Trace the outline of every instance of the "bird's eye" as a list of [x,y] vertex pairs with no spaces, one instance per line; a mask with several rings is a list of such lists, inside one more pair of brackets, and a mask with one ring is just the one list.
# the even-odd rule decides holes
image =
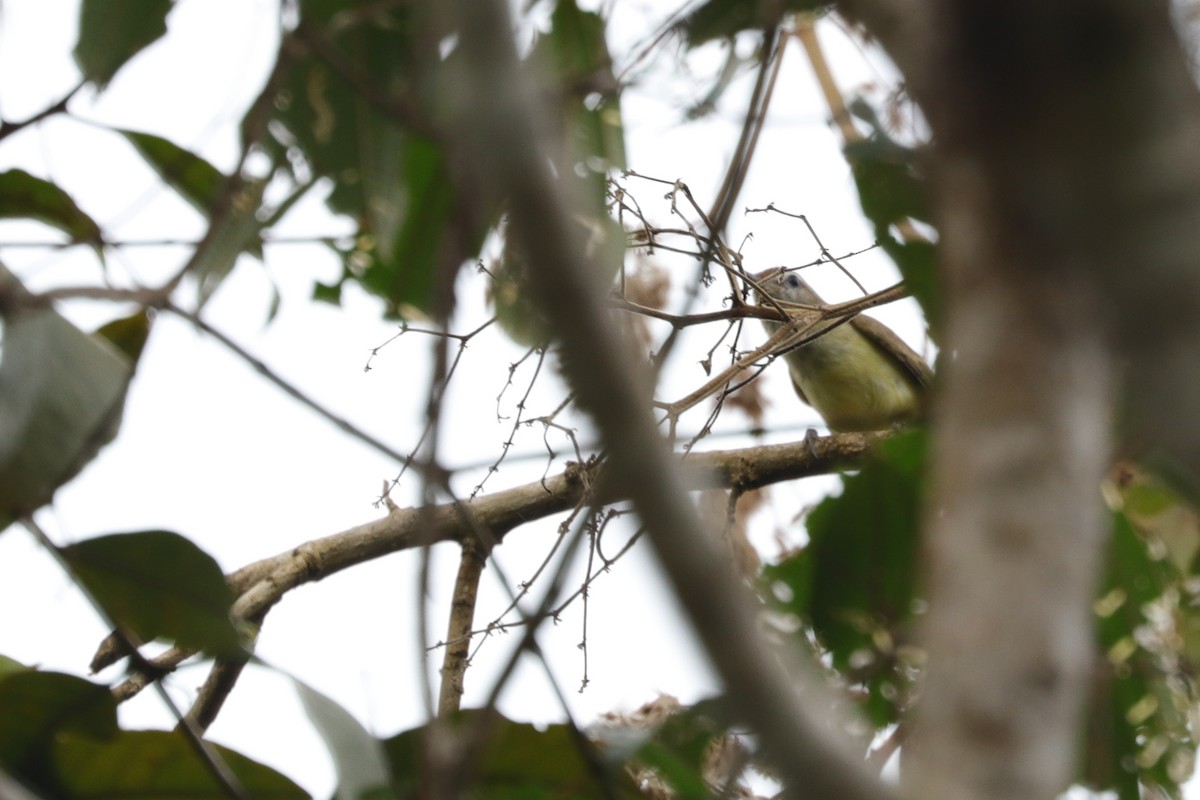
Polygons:
[[798,288],[800,281],[797,275],[793,274],[788,274],[784,280],[787,285],[791,288]]

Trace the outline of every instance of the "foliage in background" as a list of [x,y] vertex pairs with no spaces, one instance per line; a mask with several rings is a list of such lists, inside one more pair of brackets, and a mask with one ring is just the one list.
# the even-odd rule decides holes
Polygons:
[[[383,299],[388,316],[446,313],[437,280],[479,257],[488,233],[503,236],[504,199],[463,198],[454,191],[452,155],[439,127],[456,73],[456,51],[431,53],[422,4],[348,4],[334,0],[301,0],[299,22],[284,44],[270,81],[242,122],[245,150],[266,155],[267,169],[225,174],[195,153],[150,133],[118,131],[172,190],[204,215],[211,226],[187,269],[201,304],[217,290],[241,254],[261,257],[264,238],[295,201],[321,179],[328,185],[327,206],[357,226],[349,240],[327,243],[342,259],[340,280],[313,288],[315,298],[336,303],[349,282]],[[1200,653],[1195,516],[1182,502],[1150,481],[1118,481],[1110,561],[1097,601],[1096,673],[1080,760],[1079,782],[1135,800],[1150,786],[1177,798],[1195,757],[1196,659]],[[910,634],[921,605],[918,569],[925,449],[922,432],[897,436],[807,517],[808,543],[762,568],[759,584],[776,608],[795,616],[798,637],[826,657],[830,676],[870,724],[861,741],[904,722],[919,687],[921,655]],[[0,527],[40,506],[117,433],[125,389],[150,328],[146,313],[125,314],[92,336],[47,308],[7,313],[0,376]],[[119,730],[109,688],[76,677],[32,670],[0,656],[0,768],[50,796],[227,796],[178,733]],[[621,748],[599,749],[566,724],[540,729],[493,715],[475,754],[471,785],[487,797],[633,797],[652,793],[624,769],[654,775],[680,797],[708,797],[705,755],[726,732],[732,711],[706,706],[666,717]],[[612,219],[608,174],[626,167],[619,95],[602,16],[558,0],[526,60],[542,81],[561,150],[548,156],[589,213],[577,222],[593,233],[611,280],[623,264],[626,232]],[[168,641],[218,655],[238,655],[246,637],[228,619],[233,599],[214,561],[175,533],[152,531],[99,537],[59,551],[67,567],[117,625],[144,640]],[[931,320],[937,321],[933,243],[897,239],[893,230],[901,221],[931,226],[918,149],[895,141],[870,106],[857,105],[866,140],[846,148],[864,213]],[[84,0],[76,56],[83,78],[101,91],[136,53],[165,34],[170,1]],[[339,710],[310,695],[305,702],[337,758],[379,750],[388,781],[352,787],[360,797],[410,796],[423,778],[425,728],[377,741]],[[0,217],[32,219],[104,256],[104,234],[97,222],[56,184],[16,169],[0,174]],[[772,4],[709,0],[683,22],[682,32],[689,45],[756,32],[816,3]],[[493,308],[506,334],[528,346],[545,346],[547,335],[528,302],[521,254],[509,246],[493,268]],[[253,797],[303,797],[290,779],[226,750],[222,757]],[[1,267],[0,301],[21,296],[23,288]],[[271,184],[284,186],[283,202],[265,200]],[[343,785],[363,770],[342,764]]]

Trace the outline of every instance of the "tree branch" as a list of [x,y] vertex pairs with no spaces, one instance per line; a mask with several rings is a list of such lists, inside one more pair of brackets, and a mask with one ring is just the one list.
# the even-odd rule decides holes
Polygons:
[[799,673],[799,663],[788,663],[761,637],[746,590],[733,580],[719,542],[700,519],[684,491],[685,478],[670,456],[648,408],[649,379],[609,320],[599,270],[590,262],[569,218],[572,203],[548,172],[538,120],[541,111],[516,57],[506,5],[500,0],[460,0],[448,4],[449,30],[458,34],[468,76],[461,86],[458,155],[478,184],[463,183],[463,192],[500,191],[510,199],[512,232],[526,250],[534,298],[561,340],[564,371],[584,410],[592,415],[604,439],[613,474],[607,477],[629,493],[676,593],[724,684],[730,708],[755,730],[767,756],[778,769],[789,794],[859,800],[886,797],[889,790],[863,768],[829,716],[818,681]]
[[[397,508],[378,519],[307,543],[242,567],[228,576],[229,585],[238,599],[233,612],[236,619],[253,619],[269,610],[288,590],[317,581],[358,564],[428,543],[460,541],[480,530],[489,531],[499,544],[507,533],[528,522],[573,509],[597,486],[597,503],[614,503],[629,498],[610,481],[601,481],[602,468],[595,465],[572,464],[561,474],[462,502],[433,505],[429,510],[429,528],[421,529],[419,507]],[[690,454],[680,459],[686,489],[729,488],[747,490],[789,480],[828,473],[857,464],[886,434],[847,433],[784,444]],[[90,666],[93,671],[104,669],[126,654],[111,636],[101,645]],[[173,648],[148,662],[156,670],[172,670],[194,653],[180,648]],[[119,700],[129,699],[148,683],[137,672],[114,690]]]

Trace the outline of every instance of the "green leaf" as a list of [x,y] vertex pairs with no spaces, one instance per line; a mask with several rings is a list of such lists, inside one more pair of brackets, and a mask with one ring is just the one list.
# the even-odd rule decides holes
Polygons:
[[[1198,699],[1190,669],[1180,658],[1189,631],[1195,630],[1197,611],[1187,585],[1193,578],[1179,574],[1159,551],[1161,547],[1140,536],[1123,514],[1114,514],[1107,573],[1095,605],[1097,642],[1104,658],[1098,659],[1087,707],[1079,782],[1098,791],[1115,791],[1122,800],[1138,800],[1146,795],[1146,787],[1155,787],[1151,793],[1179,798],[1181,784],[1191,776],[1196,744],[1191,718]],[[1175,632],[1163,628],[1166,619],[1174,622]]]
[[639,764],[652,770],[673,789],[675,797],[698,800],[714,797],[703,776],[704,759],[711,744],[727,732],[715,720],[715,701],[703,701],[668,718],[639,750],[634,760]]
[[66,732],[100,738],[111,737],[117,733],[116,702],[108,688],[64,673],[23,670],[0,675],[0,707],[4,710],[0,717],[0,767],[27,781],[41,785],[48,784],[48,753],[56,739]]
[[229,207],[217,223],[217,228],[204,241],[197,253],[192,273],[198,284],[198,296],[200,307],[205,304],[232,270],[239,256],[244,253],[261,258],[263,222],[258,219],[257,213],[261,206],[266,183],[260,180],[247,183],[231,198]]
[[[63,796],[78,800],[107,800],[111,798],[161,798],[165,800],[227,800],[229,794],[216,780],[180,733],[161,731],[127,731],[108,741],[96,741],[76,736],[64,736],[54,750],[54,762]],[[224,747],[213,745],[214,749],[249,795],[256,800],[306,800],[311,797],[291,780],[274,770]]]
[[764,572],[769,594],[790,596],[782,605],[810,624],[836,670],[868,690],[863,710],[876,728],[896,720],[903,704],[909,676],[900,649],[906,641],[913,610],[919,541],[920,500],[926,436],[922,430],[908,430],[884,442],[878,454],[856,474],[843,476],[844,490],[839,496],[826,498],[809,515],[807,524],[810,541],[806,549]]
[[241,649],[238,633],[229,616],[233,598],[217,562],[185,537],[165,531],[142,531],[97,537],[63,548],[62,553],[81,582],[119,626],[132,632],[143,641],[161,638],[216,655],[235,656]]
[[[31,512],[50,500],[55,490],[82,469],[119,430],[127,385],[133,370],[128,359],[105,339],[83,333],[49,308],[18,307],[5,314],[3,357],[0,361],[0,531],[18,516]],[[18,280],[0,264],[0,288],[12,293],[19,303],[24,291]]]
[[148,339],[151,323],[151,314],[145,309],[139,309],[135,314],[113,320],[99,328],[95,333],[108,341],[129,359],[131,364],[136,364]]
[[96,222],[78,207],[72,198],[57,185],[15,167],[0,174],[0,218],[21,218],[37,220],[69,235],[72,242],[91,244],[99,253],[102,246],[102,233]]
[[0,655],[0,678],[12,672],[19,672],[31,669],[30,667],[7,656]]
[[150,134],[126,130],[118,130],[133,146],[162,179],[202,214],[209,218],[227,180],[226,176],[208,161],[162,137]]
[[74,51],[74,57],[84,77],[99,89],[104,89],[120,68],[136,54],[166,33],[166,17],[172,8],[172,0],[82,0],[80,12],[78,38]]
[[[560,724],[549,725],[540,730],[533,725],[514,722],[498,714],[478,711],[463,711],[454,721],[456,729],[465,735],[477,725],[485,726],[486,739],[471,785],[475,791],[473,796],[497,800],[517,800],[568,797],[578,800],[641,797],[631,779],[613,766],[606,767],[606,782],[611,791],[600,785],[588,762],[580,752],[581,743],[568,726]],[[415,796],[421,786],[422,776],[427,772],[423,766],[427,727],[407,731],[388,739],[385,743],[400,797]]]
[[785,0],[781,2],[768,0],[707,0],[688,16],[682,24],[688,46],[694,47],[717,38],[730,38],[743,31],[752,30],[760,31],[766,27],[779,23],[785,15],[791,12],[816,10],[831,4],[825,0]]
[[380,799],[393,796],[390,790],[392,781],[387,755],[382,742],[367,731],[349,712],[329,698],[302,682],[292,678],[306,712],[323,739],[333,760],[338,779],[337,800],[357,800],[367,796]]
[[936,265],[937,245],[924,241],[900,242],[889,234],[880,235],[879,244],[896,264],[904,278],[905,286],[921,307],[923,313],[930,326],[932,336],[935,341],[939,339],[942,321],[940,290]]
[[434,269],[442,263],[457,263],[477,251],[483,240],[464,244],[462,234],[446,222],[457,204],[440,146],[409,135],[395,116],[380,108],[379,97],[397,98],[397,107],[416,102],[412,78],[417,48],[425,47],[424,39],[415,38],[410,8],[401,6],[365,16],[357,25],[341,26],[337,36],[326,35],[325,29],[345,6],[340,0],[306,0],[300,5],[303,22],[311,36],[320,38],[354,79],[332,71],[324,60],[313,55],[298,59],[287,73],[275,98],[272,134],[262,143],[269,156],[281,163],[293,163],[300,155],[312,172],[330,180],[329,208],[354,219],[359,226],[353,249],[343,250],[344,276],[336,287],[317,287],[323,300],[338,297],[341,282],[353,280],[387,301],[389,314],[405,316],[408,308],[427,310],[431,301]]
[[[119,130],[162,179],[211,222],[219,211],[218,228],[204,242],[193,266],[193,275],[199,283],[199,303],[203,306],[232,270],[238,257],[244,252],[262,260],[263,254],[262,232],[264,224],[259,218],[266,181],[249,181],[230,197],[225,197],[229,178],[205,159],[159,136],[127,130]],[[224,202],[228,207],[218,207]]]

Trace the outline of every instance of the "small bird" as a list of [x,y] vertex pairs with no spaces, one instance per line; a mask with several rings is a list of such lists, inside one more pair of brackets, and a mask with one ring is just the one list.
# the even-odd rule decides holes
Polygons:
[[[933,374],[928,364],[889,328],[871,317],[858,315],[846,322],[829,328],[805,344],[785,354],[794,388],[801,399],[819,413],[832,432],[881,431],[921,416]],[[789,305],[822,306],[824,301],[798,274],[773,267],[752,276],[761,289],[755,293],[760,304],[764,302],[763,291],[786,309]],[[762,320],[769,333],[777,331],[784,323],[772,320]]]

